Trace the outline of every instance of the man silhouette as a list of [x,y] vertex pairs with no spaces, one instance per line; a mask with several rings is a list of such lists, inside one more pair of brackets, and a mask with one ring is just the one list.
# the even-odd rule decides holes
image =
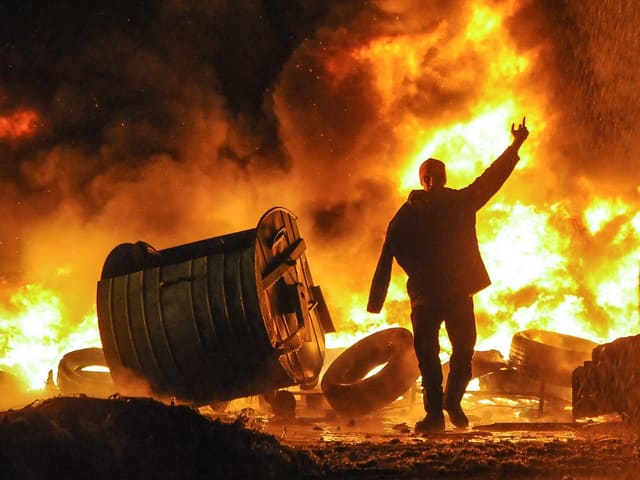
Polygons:
[[[372,281],[367,310],[377,314],[384,304],[394,257],[408,277],[407,290],[411,303],[411,318],[414,335],[414,345],[422,377],[423,397],[426,417],[415,424],[416,433],[440,432],[446,430],[443,409],[447,411],[452,424],[459,428],[467,428],[469,423],[460,403],[472,376],[471,365],[476,339],[476,329],[473,302],[473,295],[490,284],[490,279],[479,251],[476,230],[476,213],[500,188],[512,172],[519,159],[518,150],[529,135],[524,118],[518,129],[511,125],[512,143],[481,175],[465,188],[451,189],[446,187],[446,168],[442,161],[430,157],[420,165],[419,174],[423,190],[414,190],[389,223],[386,236]],[[440,360],[439,330],[443,321],[452,346],[449,374],[444,392],[442,386],[443,378]]]

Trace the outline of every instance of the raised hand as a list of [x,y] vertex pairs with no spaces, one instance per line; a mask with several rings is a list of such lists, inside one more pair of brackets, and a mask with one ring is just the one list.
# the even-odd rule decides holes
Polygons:
[[521,122],[516,130],[514,122],[512,123],[511,132],[514,138],[513,145],[518,149],[527,138],[529,134],[529,132],[526,126],[526,117],[523,117],[522,124]]

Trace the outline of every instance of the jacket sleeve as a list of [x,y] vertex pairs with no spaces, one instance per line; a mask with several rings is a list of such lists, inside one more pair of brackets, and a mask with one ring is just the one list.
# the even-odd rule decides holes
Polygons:
[[367,307],[367,311],[371,313],[379,313],[385,301],[390,280],[393,262],[393,257],[388,238],[387,238],[382,248],[372,280],[369,295]]
[[468,186],[465,190],[475,208],[479,209],[489,201],[497,192],[502,186],[513,171],[520,158],[515,147],[509,146],[485,171]]

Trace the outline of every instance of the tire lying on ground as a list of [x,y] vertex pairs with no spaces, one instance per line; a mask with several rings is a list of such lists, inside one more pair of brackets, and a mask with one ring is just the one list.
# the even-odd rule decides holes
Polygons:
[[512,340],[509,357],[510,364],[529,376],[553,384],[571,387],[573,370],[591,357],[592,351],[598,344],[589,340],[582,338],[550,331],[531,329],[519,332],[514,335]]
[[[420,374],[413,346],[413,335],[408,329],[396,327],[383,330],[372,334],[358,341],[339,355],[328,368],[321,381],[321,388],[327,400],[336,412],[347,415],[363,415],[374,411],[394,401],[413,386]],[[377,372],[370,374],[375,368],[382,366]]]
[[58,365],[57,380],[57,385],[59,390],[62,395],[72,395],[83,394],[91,397],[104,398],[108,397],[114,393],[114,388],[110,372],[109,372],[102,349],[98,348],[87,348],[69,352],[63,356]]

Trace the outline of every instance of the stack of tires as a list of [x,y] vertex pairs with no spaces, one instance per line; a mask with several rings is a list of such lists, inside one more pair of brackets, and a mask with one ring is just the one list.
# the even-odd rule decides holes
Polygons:
[[[402,328],[390,328],[369,335],[345,350],[330,364],[322,379],[321,388],[328,402],[337,413],[350,416],[367,414],[385,406],[401,396],[414,386],[420,374],[413,346],[413,335],[409,330]],[[583,338],[544,330],[530,329],[518,332],[513,336],[508,361],[504,360],[498,351],[475,352],[472,366],[474,378],[479,377],[480,390],[495,393],[522,395],[540,395],[541,405],[545,394],[571,401],[572,374],[574,370],[591,357],[591,352],[599,344]],[[449,365],[445,364],[442,371],[446,380]]]
[[575,418],[600,415],[608,413],[617,413],[636,423],[640,423],[640,364],[637,359],[640,351],[640,335],[627,337],[623,337],[609,343],[603,344],[593,350],[591,358],[574,371],[572,380],[573,388],[573,414]]
[[512,338],[507,366],[480,377],[480,390],[496,393],[509,394],[543,395],[548,395],[567,400],[572,400],[572,376],[574,370],[591,357],[591,351],[599,345],[587,339],[545,330],[533,329],[527,329],[516,333]]
[[512,340],[509,358],[510,364],[529,376],[544,380],[546,383],[571,387],[572,371],[590,357],[592,350],[597,347],[597,343],[579,337],[543,330],[531,329],[516,333]]

